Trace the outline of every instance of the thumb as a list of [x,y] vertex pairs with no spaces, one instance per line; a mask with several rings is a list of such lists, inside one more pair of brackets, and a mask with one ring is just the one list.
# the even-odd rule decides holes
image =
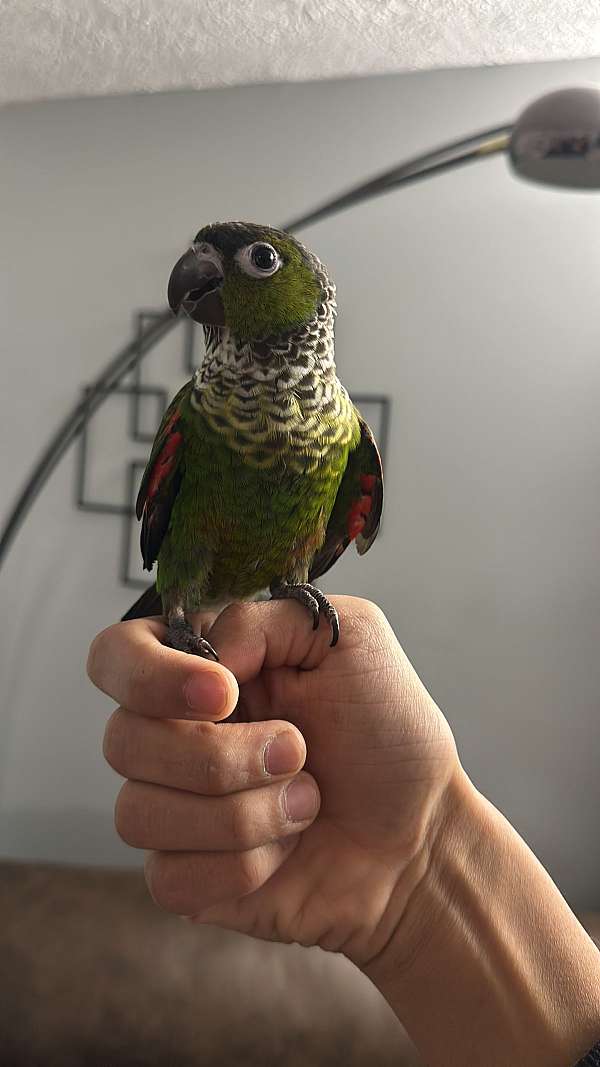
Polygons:
[[289,601],[269,601],[232,604],[221,613],[205,635],[218,653],[220,662],[234,674],[240,684],[257,677],[263,668],[272,669],[288,666],[308,670],[319,666],[328,654],[336,655],[329,647],[331,636],[329,625],[322,619],[318,630],[313,630],[310,615],[302,605]]

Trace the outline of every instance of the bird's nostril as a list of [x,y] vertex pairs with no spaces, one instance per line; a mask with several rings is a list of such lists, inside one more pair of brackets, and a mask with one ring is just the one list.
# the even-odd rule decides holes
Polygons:
[[198,288],[192,290],[188,292],[186,299],[196,301],[200,300],[203,294],[203,290]]

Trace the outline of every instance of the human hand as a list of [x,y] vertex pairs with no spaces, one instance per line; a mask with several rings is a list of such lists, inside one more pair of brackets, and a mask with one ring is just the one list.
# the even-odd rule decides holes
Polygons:
[[341,951],[363,967],[381,952],[398,926],[413,891],[424,875],[437,830],[443,819],[448,785],[461,772],[451,731],[406,658],[382,612],[369,602],[349,597],[335,597],[343,624],[339,646],[330,651],[327,626],[312,632],[303,609],[289,601],[235,605],[222,612],[206,635],[219,654],[219,665],[162,646],[164,626],[157,618],[114,625],[94,639],[87,669],[93,682],[122,705],[110,718],[105,735],[105,758],[127,780],[116,803],[116,827],[126,843],[151,851],[145,874],[153,899],[167,910],[257,936]]

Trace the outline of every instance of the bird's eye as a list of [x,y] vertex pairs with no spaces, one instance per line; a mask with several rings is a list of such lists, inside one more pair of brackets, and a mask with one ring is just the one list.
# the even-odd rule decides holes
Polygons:
[[277,254],[275,250],[272,246],[265,243],[257,243],[252,248],[250,254],[250,259],[254,266],[262,271],[269,272],[274,268],[277,262]]
[[282,265],[281,257],[273,246],[265,242],[257,242],[241,250],[239,254],[239,261],[243,269],[248,273],[259,278],[273,275]]

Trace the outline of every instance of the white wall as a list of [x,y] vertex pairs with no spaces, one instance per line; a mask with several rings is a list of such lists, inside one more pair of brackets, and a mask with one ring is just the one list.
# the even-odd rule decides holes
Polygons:
[[[379,199],[304,232],[305,238],[331,267],[339,288],[338,364],[349,389],[390,392],[393,404],[384,535],[364,561],[348,552],[328,586],[380,600],[417,668],[453,724],[465,764],[478,784],[512,819],[576,905],[600,904],[598,835],[600,700],[600,196],[548,190],[515,181],[500,157]],[[163,305],[167,273],[189,237],[206,221],[237,216],[278,223],[380,168],[452,138],[511,119],[524,104],[545,90],[600,78],[600,60],[574,63],[420,74],[359,81],[28,105],[0,112],[3,182],[0,200],[2,242],[3,408],[0,423],[0,488],[4,512],[47,437],[89,379],[130,335],[133,309]],[[117,582],[120,521],[74,510],[72,454],[56,472],[16,541],[0,580],[2,610],[0,756],[2,772],[0,854],[94,863],[139,862],[113,834],[111,808],[118,781],[100,757],[101,734],[111,706],[85,682],[84,662],[93,633],[118,617],[133,596]],[[146,453],[126,442],[124,408],[116,400],[95,427],[94,491],[121,492],[124,458]],[[152,356],[152,380],[176,386],[173,350]]]

